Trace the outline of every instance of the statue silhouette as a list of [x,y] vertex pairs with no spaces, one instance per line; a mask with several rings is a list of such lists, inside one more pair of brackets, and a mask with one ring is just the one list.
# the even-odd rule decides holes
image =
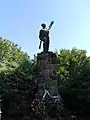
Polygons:
[[39,37],[40,41],[39,50],[41,48],[41,44],[43,41],[43,52],[48,52],[49,48],[49,31],[51,28],[54,22],[55,21],[51,21],[50,25],[46,28],[46,24],[42,23],[44,24],[41,24],[42,28],[39,32]]

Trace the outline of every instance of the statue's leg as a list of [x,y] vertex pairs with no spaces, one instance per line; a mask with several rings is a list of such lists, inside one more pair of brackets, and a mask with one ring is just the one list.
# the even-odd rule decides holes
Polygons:
[[44,43],[44,52],[47,52],[47,40],[45,40]]
[[48,52],[49,46],[49,38],[48,38],[44,40],[43,46],[43,50],[44,52]]
[[43,42],[43,52],[45,52],[45,42]]
[[47,40],[47,52],[49,49],[49,37]]
[[45,45],[45,52],[49,51],[47,49],[47,40],[46,38]]

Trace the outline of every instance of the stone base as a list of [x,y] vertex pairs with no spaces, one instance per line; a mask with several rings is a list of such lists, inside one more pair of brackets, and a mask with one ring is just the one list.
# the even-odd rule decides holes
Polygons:
[[57,93],[57,83],[56,78],[57,64],[57,58],[55,53],[51,52],[42,52],[37,54],[37,58],[38,72],[39,70],[38,77],[38,92],[41,97],[44,93],[44,88],[45,88],[49,91],[51,95],[56,95]]

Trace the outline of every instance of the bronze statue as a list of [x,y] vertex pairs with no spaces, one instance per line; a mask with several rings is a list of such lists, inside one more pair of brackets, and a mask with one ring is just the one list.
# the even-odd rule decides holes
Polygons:
[[43,50],[44,52],[48,52],[49,48],[49,31],[51,28],[54,22],[55,21],[51,21],[50,25],[46,28],[46,24],[42,23],[44,24],[41,24],[42,28],[39,33],[39,37],[40,41],[39,50],[41,48],[41,44],[43,41]]

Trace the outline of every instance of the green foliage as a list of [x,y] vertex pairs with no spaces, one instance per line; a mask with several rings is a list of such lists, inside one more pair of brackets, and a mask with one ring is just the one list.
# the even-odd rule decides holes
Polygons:
[[27,54],[27,53],[22,52],[20,47],[19,49],[18,46],[18,45],[11,42],[12,41],[6,40],[0,40],[0,60],[3,61],[4,61],[4,60],[9,62],[13,61],[17,63],[21,63],[21,61],[25,60],[23,59],[28,59],[29,58]]
[[[73,96],[73,103],[76,99],[76,101],[78,105],[79,108],[81,103],[82,108],[86,106],[84,106],[85,101],[90,101],[90,83],[89,85],[90,81],[90,57],[88,57],[86,56],[86,52],[85,50],[81,50],[74,48],[71,50],[69,50],[63,49],[59,51],[61,52],[57,53],[58,61],[58,70],[57,74],[58,80],[59,91],[61,94],[65,94],[66,96],[66,94],[71,95],[67,98],[70,102]],[[82,102],[83,100],[84,102],[84,103]]]
[[[36,57],[33,58],[35,59],[30,59],[28,55],[22,51],[21,50],[17,45],[13,43],[8,40],[1,40],[0,43],[0,94],[2,98],[3,106],[5,111],[2,112],[4,113],[8,112],[8,115],[15,114],[17,113],[19,105],[21,102],[21,101],[25,100],[29,93],[29,90],[36,85],[36,74],[37,70],[36,63]],[[4,102],[3,100],[4,98]],[[7,102],[8,101],[10,102]]]
[[[38,58],[34,55],[33,59],[30,59],[28,55],[21,50],[17,45],[8,40],[0,40],[0,94],[2,97],[3,98],[10,101],[9,110],[5,108],[5,111],[8,111],[8,114],[17,114],[17,111],[21,111],[19,109],[21,101],[24,101],[28,95],[28,94],[32,88],[34,88],[36,85],[37,75],[38,69],[36,63],[36,58]],[[74,48],[71,50],[61,49],[60,52],[56,52],[57,56],[58,71],[57,72],[58,89],[60,94],[63,98],[67,106],[74,111],[81,111],[86,112],[90,111],[90,105],[89,107],[90,101],[90,57],[88,57],[86,56],[86,52],[85,50],[81,50]],[[39,106],[40,110],[38,112],[42,111],[42,107]]]
[[48,115],[44,104],[45,103],[41,102],[39,104],[35,106],[34,111],[36,118],[42,120],[47,120]]
[[12,91],[12,90],[15,85],[15,90],[17,87],[17,90],[19,86],[19,82],[20,84],[22,80],[22,84],[24,81],[25,86],[27,84],[29,84],[29,83],[32,79],[31,77],[35,70],[35,65],[36,65],[34,61],[35,60],[30,60],[28,55],[26,55],[28,54],[23,52],[22,53],[21,48],[16,47],[18,46],[13,43],[7,40],[1,40],[0,43],[0,59],[1,57],[0,64],[0,89],[1,89],[0,91]]

